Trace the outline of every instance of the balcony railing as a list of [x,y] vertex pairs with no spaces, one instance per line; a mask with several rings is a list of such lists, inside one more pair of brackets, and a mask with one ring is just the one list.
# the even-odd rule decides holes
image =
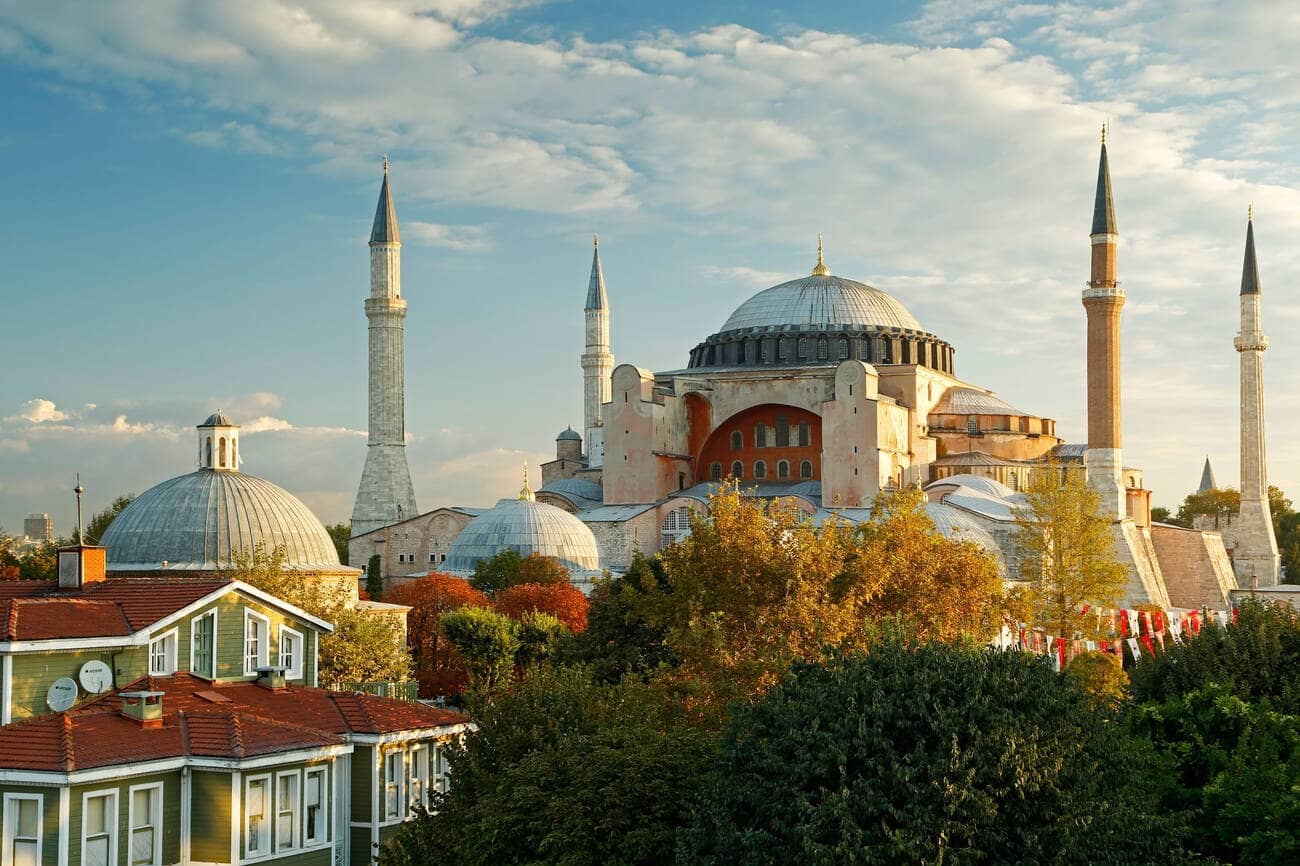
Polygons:
[[372,695],[413,702],[418,699],[418,682],[351,682],[333,683],[326,686],[329,690],[349,692],[360,692]]

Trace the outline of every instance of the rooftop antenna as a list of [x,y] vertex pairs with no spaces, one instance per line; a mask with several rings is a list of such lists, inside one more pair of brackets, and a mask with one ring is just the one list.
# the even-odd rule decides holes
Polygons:
[[85,541],[83,527],[82,502],[82,496],[84,489],[80,482],[79,473],[76,474],[77,482],[73,492],[76,494],[77,502],[77,541],[78,545],[85,546]]

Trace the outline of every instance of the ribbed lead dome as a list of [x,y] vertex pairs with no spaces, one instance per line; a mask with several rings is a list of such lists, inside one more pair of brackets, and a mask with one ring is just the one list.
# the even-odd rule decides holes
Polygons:
[[721,328],[720,333],[752,328],[891,327],[922,331],[922,326],[897,299],[871,286],[841,277],[814,274],[780,284],[759,292],[736,309]]
[[594,535],[582,521],[560,508],[528,499],[501,499],[496,506],[472,520],[460,533],[450,548],[444,569],[454,572],[472,572],[480,560],[489,559],[504,550],[511,549],[524,556],[534,553],[554,557],[573,573],[599,571],[599,553]]
[[112,523],[102,539],[110,571],[157,570],[166,562],[168,570],[210,571],[233,566],[235,552],[250,552],[261,542],[267,551],[283,545],[286,569],[308,571],[341,569],[333,542],[317,517],[296,497],[269,481],[241,472],[202,469],[160,483],[136,498]]

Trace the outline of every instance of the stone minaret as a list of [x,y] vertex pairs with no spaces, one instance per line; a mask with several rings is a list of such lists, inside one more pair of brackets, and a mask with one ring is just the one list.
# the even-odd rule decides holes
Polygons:
[[593,237],[594,252],[585,309],[585,350],[581,357],[584,383],[584,436],[588,465],[592,467],[603,465],[603,438],[601,426],[601,405],[611,400],[611,374],[616,360],[610,350],[609,305],[599,255],[598,238]]
[[1087,390],[1088,446],[1085,456],[1085,467],[1090,484],[1101,495],[1103,511],[1116,521],[1126,517],[1126,496],[1122,476],[1122,450],[1120,360],[1120,318],[1126,295],[1117,280],[1116,253],[1118,234],[1114,212],[1104,127],[1091,232],[1091,278],[1082,296],[1087,318]]
[[1279,573],[1279,556],[1271,519],[1267,489],[1262,357],[1269,341],[1261,331],[1260,308],[1260,288],[1253,232],[1253,215],[1249,214],[1240,295],[1240,331],[1233,343],[1240,356],[1240,455],[1241,491],[1240,514],[1237,532],[1238,542],[1232,559],[1239,586],[1245,587],[1277,585]]
[[408,303],[401,297],[400,236],[389,185],[388,163],[385,157],[384,175],[370,240],[370,295],[365,301],[365,311],[369,324],[369,427],[367,455],[354,507],[351,529],[353,537],[418,514],[404,446],[404,362],[403,357],[404,323]]

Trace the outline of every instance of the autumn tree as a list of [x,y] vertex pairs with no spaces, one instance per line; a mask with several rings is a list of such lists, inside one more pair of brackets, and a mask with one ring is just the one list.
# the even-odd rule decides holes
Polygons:
[[543,612],[554,616],[573,633],[579,633],[586,629],[588,620],[589,601],[584,593],[567,582],[560,583],[522,583],[499,591],[494,600],[493,605],[497,611],[518,620],[525,614],[531,612]]
[[1019,555],[1020,576],[1032,584],[1032,599],[1036,622],[1059,636],[1068,637],[1087,628],[1089,621],[1080,619],[1082,604],[1118,607],[1127,583],[1127,570],[1116,558],[1114,531],[1108,518],[1102,513],[1100,495],[1087,484],[1083,472],[1053,464],[1031,473],[1025,495],[1028,504],[1015,510],[1013,540]]
[[387,595],[388,602],[411,607],[407,622],[407,638],[412,657],[415,676],[420,685],[420,694],[426,698],[460,694],[468,684],[468,671],[464,659],[441,630],[440,621],[444,614],[468,606],[488,607],[490,602],[486,595],[472,588],[466,580],[441,573],[432,573],[427,576],[394,588]]

